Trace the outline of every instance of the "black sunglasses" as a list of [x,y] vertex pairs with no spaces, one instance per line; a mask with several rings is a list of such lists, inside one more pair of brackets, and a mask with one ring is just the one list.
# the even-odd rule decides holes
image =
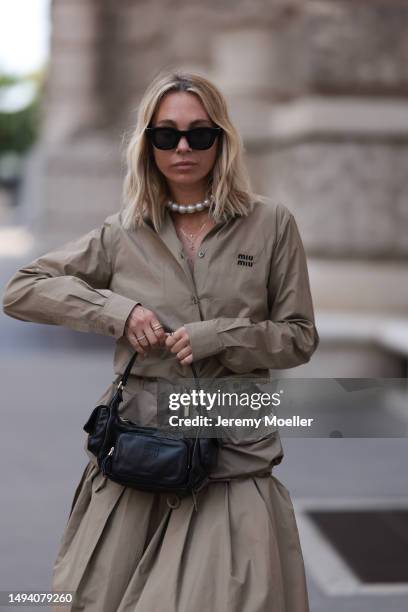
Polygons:
[[147,127],[145,130],[147,136],[155,147],[162,150],[168,150],[176,148],[182,136],[185,136],[191,149],[202,150],[208,149],[214,144],[215,138],[223,132],[222,128],[218,127],[199,127],[181,131],[171,127]]

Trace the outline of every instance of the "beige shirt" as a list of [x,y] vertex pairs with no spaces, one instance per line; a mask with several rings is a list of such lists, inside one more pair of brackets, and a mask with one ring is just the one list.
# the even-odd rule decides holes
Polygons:
[[[255,201],[250,215],[218,223],[205,235],[197,252],[192,273],[186,261],[168,209],[161,230],[157,233],[147,219],[145,226],[128,232],[121,226],[121,212],[109,215],[101,226],[20,268],[7,284],[3,298],[4,313],[24,321],[62,325],[74,330],[110,335],[116,339],[114,362],[115,373],[120,375],[134,350],[123,335],[126,319],[138,301],[154,312],[165,327],[172,329],[185,325],[190,337],[193,356],[202,377],[226,376],[233,374],[266,377],[269,369],[290,368],[308,362],[320,341],[315,325],[305,253],[294,217],[285,205]],[[132,373],[145,377],[160,377],[171,380],[175,377],[191,376],[191,366],[179,364],[176,356],[165,347],[156,347],[143,362],[136,360]]]
[[[200,378],[249,377],[268,382],[270,369],[291,368],[309,361],[319,342],[314,317],[305,253],[294,217],[284,205],[256,201],[250,214],[218,223],[204,236],[197,253],[192,273],[186,260],[170,214],[166,208],[164,222],[158,234],[149,222],[137,230],[127,231],[122,226],[120,212],[107,217],[101,226],[20,268],[8,282],[3,299],[4,312],[19,320],[66,326],[74,330],[110,335],[116,339],[114,366],[116,375],[122,374],[134,350],[123,335],[127,317],[138,301],[153,311],[165,327],[172,330],[184,325],[189,333],[194,362]],[[180,364],[175,354],[163,346],[153,349],[143,361],[136,360],[126,387],[121,415],[140,424],[156,426],[158,378],[173,381],[178,378],[193,378],[191,366]],[[246,474],[267,474],[284,458],[280,437],[278,430],[266,439],[240,445],[233,438],[222,441],[217,466],[211,477],[215,480],[228,479]],[[98,400],[98,404],[107,402],[116,388],[112,382]],[[84,445],[91,462],[96,461]]]

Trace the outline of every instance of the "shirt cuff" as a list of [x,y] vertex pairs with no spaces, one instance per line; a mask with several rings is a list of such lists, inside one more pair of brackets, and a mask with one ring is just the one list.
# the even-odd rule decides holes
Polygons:
[[127,319],[134,307],[141,303],[115,293],[112,293],[107,300],[102,310],[100,319],[103,332],[118,339],[124,335],[124,330]]
[[216,319],[192,322],[183,325],[187,331],[190,340],[190,344],[194,361],[202,359],[206,357],[214,355],[220,352],[223,348],[222,342],[218,336],[216,329]]

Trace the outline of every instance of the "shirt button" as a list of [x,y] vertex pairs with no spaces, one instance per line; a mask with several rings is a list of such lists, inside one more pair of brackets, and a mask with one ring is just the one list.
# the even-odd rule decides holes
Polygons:
[[198,253],[198,255],[200,258],[204,257],[205,253],[204,251],[200,250]]
[[193,304],[197,304],[199,300],[198,299],[196,296],[192,296],[191,300]]
[[184,254],[182,251],[180,254],[180,258],[183,259],[184,259]]

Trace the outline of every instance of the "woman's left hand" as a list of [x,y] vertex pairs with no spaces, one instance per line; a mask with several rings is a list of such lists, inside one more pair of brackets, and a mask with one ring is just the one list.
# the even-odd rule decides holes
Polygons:
[[182,365],[187,365],[193,362],[192,348],[191,348],[189,336],[184,326],[182,326],[176,330],[172,333],[167,334],[167,337],[165,341],[165,346],[170,349],[171,352],[177,354],[177,357]]

